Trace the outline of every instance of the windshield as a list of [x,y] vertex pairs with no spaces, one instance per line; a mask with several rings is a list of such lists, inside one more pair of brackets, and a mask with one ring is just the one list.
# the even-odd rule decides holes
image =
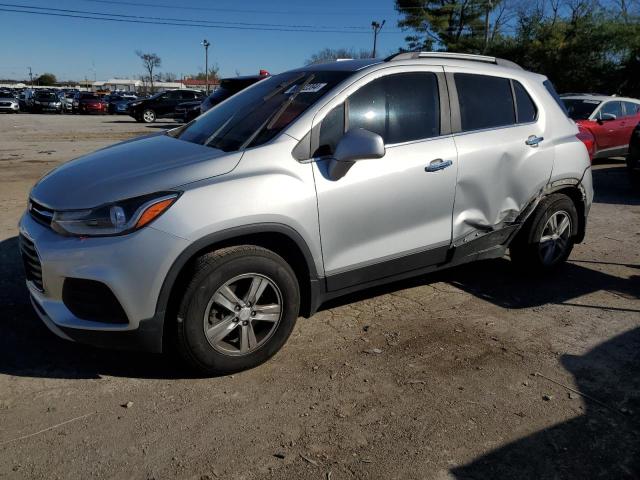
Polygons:
[[98,95],[86,94],[82,94],[80,98],[82,100],[98,100],[100,99]]
[[39,93],[36,98],[39,100],[57,100],[57,96],[55,94],[51,93]]
[[601,102],[597,100],[583,99],[562,99],[565,105],[568,112],[569,117],[574,120],[584,120],[589,118]]
[[352,73],[350,72],[315,71],[301,72],[292,71],[268,78],[241,92],[215,107],[186,127],[177,137],[183,140],[212,147],[228,152],[261,145],[272,139],[332,88]]

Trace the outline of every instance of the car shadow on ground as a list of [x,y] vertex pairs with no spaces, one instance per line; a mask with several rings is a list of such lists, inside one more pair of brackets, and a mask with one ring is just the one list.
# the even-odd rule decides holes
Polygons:
[[184,369],[175,357],[143,353],[97,349],[60,339],[50,332],[33,311],[26,288],[22,261],[18,252],[18,243],[17,236],[0,242],[0,374],[5,374],[26,377],[85,379],[99,378],[103,375],[125,377],[169,379],[191,377],[193,373]]
[[[550,479],[640,479],[640,328],[635,328],[600,344],[582,356],[564,355],[561,359],[563,367],[573,375],[584,406],[584,414],[530,435],[486,454],[466,465],[451,470],[456,479],[492,480],[513,479],[527,480]],[[577,395],[571,391],[572,398],[577,402]],[[569,395],[570,391],[566,390],[563,395]]]
[[151,124],[146,124],[138,122],[135,120],[110,120],[103,123],[124,124],[137,124],[143,126],[147,128],[158,129],[168,129],[177,127],[183,125],[183,123],[179,123],[171,120],[169,121],[162,121],[164,120],[157,121]]
[[632,182],[625,167],[623,162],[614,166],[604,165],[600,168],[594,168],[592,172],[594,187],[594,203],[626,205],[640,205],[640,190]]

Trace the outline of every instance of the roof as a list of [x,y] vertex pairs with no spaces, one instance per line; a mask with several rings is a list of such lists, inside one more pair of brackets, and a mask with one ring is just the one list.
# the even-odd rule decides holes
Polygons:
[[640,100],[635,98],[614,96],[585,94],[583,95],[565,95],[561,96],[561,99],[584,100],[593,100],[601,102],[612,100],[625,101],[636,103],[640,103]]
[[329,70],[334,71],[347,71],[354,72],[382,62],[382,60],[370,58],[372,59],[346,60],[331,61],[326,63],[314,64],[294,70],[296,71],[325,71]]

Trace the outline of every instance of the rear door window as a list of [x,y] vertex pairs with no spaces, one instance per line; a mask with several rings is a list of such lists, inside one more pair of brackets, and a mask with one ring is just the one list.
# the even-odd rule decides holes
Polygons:
[[625,112],[626,116],[635,116],[639,114],[640,112],[640,104],[635,103],[631,102],[623,102],[625,107]]
[[455,73],[454,77],[460,106],[461,126],[462,131],[469,131],[508,126],[516,123],[516,117],[510,81],[505,78],[473,74]]
[[436,74],[427,72],[415,72],[390,75],[378,78],[363,87],[348,98],[348,129],[361,128],[377,133],[384,139],[385,144],[393,144],[435,137],[440,134],[440,115],[438,86]]

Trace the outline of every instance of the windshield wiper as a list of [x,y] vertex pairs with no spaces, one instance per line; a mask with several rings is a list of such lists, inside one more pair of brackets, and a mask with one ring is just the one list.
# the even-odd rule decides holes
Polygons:
[[288,81],[281,83],[280,86],[273,91],[267,94],[263,99],[265,102],[274,96],[280,93],[285,90],[285,89],[299,80],[305,76],[305,73],[302,73]]
[[316,77],[312,73],[298,88],[282,105],[275,113],[265,120],[255,132],[241,145],[240,150],[246,149],[260,133],[266,128],[271,129],[275,123],[291,104],[302,90]]

